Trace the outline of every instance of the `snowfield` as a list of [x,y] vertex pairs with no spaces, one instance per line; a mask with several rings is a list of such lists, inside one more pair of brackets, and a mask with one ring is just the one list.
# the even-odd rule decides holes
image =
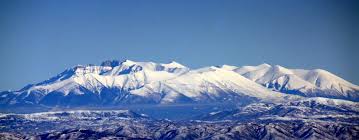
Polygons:
[[11,139],[359,139],[359,87],[327,71],[318,69],[312,70],[290,69],[277,65],[272,66],[267,64],[240,67],[227,65],[219,66],[210,66],[197,69],[192,69],[173,61],[169,63],[137,62],[129,60],[119,61],[105,61],[100,65],[75,66],[45,81],[35,84],[30,84],[19,90],[0,92],[0,138]]
[[195,103],[230,102],[235,103],[240,102],[244,104],[250,103],[255,101],[272,102],[282,102],[300,100],[310,97],[321,97],[354,101],[358,101],[359,97],[359,87],[346,81],[339,77],[324,70],[317,69],[313,70],[289,69],[277,65],[273,66],[267,64],[263,64],[258,66],[247,66],[239,67],[226,65],[220,66],[212,66],[196,69],[191,69],[174,61],[165,64],[150,62],[138,62],[127,60],[121,62],[115,61],[105,61],[100,66],[91,65],[83,66],[79,65],[66,70],[58,75],[42,82],[27,86],[17,91],[5,91],[0,93],[0,104],[7,107],[12,106],[63,106],[67,107],[86,106],[95,106],[133,104],[164,104]]

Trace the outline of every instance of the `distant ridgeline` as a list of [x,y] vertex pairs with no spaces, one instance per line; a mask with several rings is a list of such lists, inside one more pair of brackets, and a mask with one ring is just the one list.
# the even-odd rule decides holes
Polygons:
[[356,102],[359,101],[359,87],[327,71],[318,69],[313,70],[289,69],[277,65],[273,66],[266,64],[255,66],[246,66],[240,67],[224,65],[222,66],[211,66],[198,69],[191,69],[174,61],[169,63],[139,62],[135,62],[130,60],[120,61],[112,60],[114,61],[105,61],[98,65],[89,65],[85,66],[79,65],[72,68],[68,69],[54,77],[39,83],[26,86],[18,91],[5,91],[0,93],[0,105],[2,110],[14,107],[64,107],[68,108],[77,107],[92,107],[137,105],[141,104],[162,105],[195,104],[209,104],[222,103],[238,105],[244,105],[256,102],[277,103],[304,100],[311,97],[322,97],[330,99],[339,99],[352,101]]

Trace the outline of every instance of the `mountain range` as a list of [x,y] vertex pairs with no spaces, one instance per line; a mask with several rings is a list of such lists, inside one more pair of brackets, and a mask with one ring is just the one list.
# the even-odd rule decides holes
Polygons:
[[327,71],[319,69],[312,70],[290,69],[275,65],[262,64],[257,66],[210,66],[197,69],[192,69],[173,61],[169,63],[139,62],[128,60],[120,61],[112,60],[103,62],[99,65],[78,65],[68,69],[53,77],[35,84],[30,84],[19,90],[0,92],[0,137],[7,139],[359,139],[359,87]]
[[294,94],[307,97],[322,97],[342,99],[350,100],[354,101],[358,101],[359,97],[358,90],[359,92],[359,86],[353,84],[325,70],[319,69],[310,70],[296,69],[290,69],[277,65],[273,66],[266,64],[255,66],[247,66],[239,67],[224,65],[222,68],[233,71],[271,90],[289,94]]
[[0,93],[0,105],[4,107],[25,106],[68,107],[91,106],[108,106],[142,104],[192,104],[219,103],[247,104],[255,102],[269,102],[271,103],[304,100],[311,97],[319,97],[348,100],[356,102],[359,101],[359,86],[353,84],[327,71],[319,69],[312,70],[294,69],[289,69],[278,65],[272,66],[267,64],[263,64],[256,66],[244,66],[240,67],[227,65],[219,66],[212,66],[195,69],[191,69],[183,65],[173,61],[169,63],[139,62],[128,60],[120,61],[114,60],[101,62],[101,65],[80,65],[67,69],[61,73],[49,79],[36,84],[30,84],[19,90],[15,91],[4,91]]

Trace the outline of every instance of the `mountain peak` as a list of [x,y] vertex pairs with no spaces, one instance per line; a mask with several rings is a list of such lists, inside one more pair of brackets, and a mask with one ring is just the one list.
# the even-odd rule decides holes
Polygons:
[[286,68],[279,65],[274,65],[276,66],[272,66],[274,67],[272,68],[274,72],[279,72],[285,74],[292,74],[294,73],[290,70]]
[[[263,99],[264,94],[273,97],[279,96],[283,97],[287,94],[293,94],[308,97],[326,97],[350,100],[355,101],[359,101],[359,87],[348,82],[324,70],[306,70],[285,68],[278,65],[274,65],[262,64],[258,66],[249,66],[237,67],[228,65],[204,67],[197,69],[190,69],[174,61],[168,63],[142,62],[137,62],[129,60],[120,61],[116,60],[108,60],[101,63],[101,66],[89,66],[77,65],[49,79],[34,85],[27,86],[18,92],[8,92],[9,95],[0,95],[0,105],[7,104],[25,104],[64,105],[85,105],[94,103],[100,105],[105,102],[110,104],[125,103],[150,103],[185,102],[205,102],[214,100],[223,102],[222,97],[228,98],[234,93],[240,97],[244,95],[249,95],[254,98]],[[76,102],[80,100],[76,100],[81,98],[81,102]],[[237,97],[230,99],[233,100],[237,99]],[[127,98],[122,98],[124,94]],[[60,102],[54,102],[55,99]],[[217,95],[221,97],[217,99]]]
[[171,61],[171,62],[165,64],[161,64],[167,67],[178,68],[185,68],[187,67],[175,61]]
[[266,67],[271,67],[271,65],[266,63],[264,63],[257,66]]
[[313,72],[319,73],[322,74],[333,75],[335,75],[325,70],[321,69],[314,69]]
[[103,61],[101,64],[101,66],[104,66],[115,67],[120,65],[120,62],[117,60],[105,60],[107,61]]
[[221,66],[215,66],[222,69],[233,71],[232,70],[239,68],[237,66],[227,65],[225,64]]
[[136,62],[128,59],[127,59],[125,59],[125,60],[120,63],[122,64],[131,66],[129,65],[132,65],[136,64]]

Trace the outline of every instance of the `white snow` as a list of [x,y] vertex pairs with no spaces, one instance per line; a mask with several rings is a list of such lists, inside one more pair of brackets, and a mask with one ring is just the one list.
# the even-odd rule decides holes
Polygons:
[[[62,80],[56,80],[56,82],[32,87],[27,91],[29,92],[33,90],[40,90],[45,91],[49,93],[53,91],[58,91],[64,93],[65,97],[71,90],[78,94],[84,94],[77,90],[80,86],[87,88],[95,93],[99,93],[103,87],[114,87],[128,89],[136,89],[145,85],[146,84],[153,82],[161,81],[173,78],[179,75],[188,71],[188,68],[176,62],[172,62],[167,64],[158,64],[151,62],[135,62],[130,60],[126,60],[121,63],[121,66],[117,66],[112,69],[112,67],[104,66],[77,66],[74,68],[75,74],[70,77],[70,78]],[[130,73],[124,74],[119,74],[126,70],[131,68],[131,66],[137,67],[138,71],[134,70]]]
[[359,90],[359,86],[352,84],[337,76],[327,71],[319,69],[310,70],[296,69],[288,69],[278,65],[272,66],[265,64],[255,66],[245,66],[232,70],[238,73],[249,79],[267,87],[270,85],[279,84],[281,87],[278,88],[285,88],[291,90],[298,90],[303,92],[317,90],[328,90],[337,91],[345,96],[347,92],[353,92]]
[[[162,93],[166,94],[165,100],[170,101],[176,100],[177,96],[178,98],[180,93],[195,100],[201,100],[204,96],[215,97],[220,97],[224,93],[236,93],[240,95],[245,95],[258,98],[258,99],[276,101],[283,101],[288,95],[276,92],[271,91],[244,77],[232,71],[225,70],[215,67],[211,66],[194,70],[174,78],[154,83],[147,84],[142,88],[130,92],[137,95],[150,97],[151,94],[156,93]],[[296,98],[300,97],[292,96]]]
[[159,64],[161,65],[168,68],[187,68],[185,66],[174,61],[169,62],[171,63],[163,64]]
[[[227,65],[206,67],[192,70],[174,61],[165,64],[150,62],[138,62],[127,60],[113,67],[107,66],[82,66],[80,65],[68,70],[54,78],[54,80],[33,86],[27,90],[28,96],[33,91],[40,91],[46,95],[54,91],[62,92],[66,97],[69,93],[84,94],[79,88],[85,88],[94,93],[100,93],[103,88],[113,88],[122,89],[128,91],[132,94],[148,98],[161,103],[171,103],[183,99],[190,99],[194,101],[202,101],[208,99],[216,99],[231,100],[228,96],[234,94],[240,96],[253,97],[262,101],[275,102],[279,102],[302,99],[302,97],[282,93],[270,90],[266,87],[277,85],[279,89],[283,88],[291,90],[297,90],[305,92],[319,89],[322,90],[333,90],[338,91],[344,95],[349,91],[358,91],[359,87],[344,80],[324,70],[317,69],[313,70],[292,69],[288,69],[278,65],[272,66],[268,64],[264,64],[256,66],[247,66],[239,67]],[[3,94],[0,98],[6,98],[7,94]],[[9,103],[17,103],[14,100]],[[274,88],[271,89],[279,90]]]

